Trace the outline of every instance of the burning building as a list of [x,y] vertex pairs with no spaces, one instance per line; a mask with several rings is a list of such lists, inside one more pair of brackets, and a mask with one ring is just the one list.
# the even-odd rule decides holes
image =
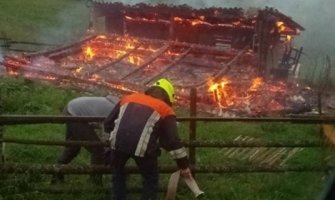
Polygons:
[[294,102],[301,101],[305,106],[305,99],[296,95],[307,91],[299,91],[288,84],[290,73],[294,74],[298,68],[298,63],[302,50],[293,48],[292,41],[304,28],[284,14],[272,8],[245,10],[238,8],[214,8],[194,9],[186,5],[175,6],[169,5],[150,5],[146,4],[126,5],[119,2],[104,0],[92,0],[90,31],[90,36],[74,43],[50,50],[35,53],[7,56],[4,62],[8,72],[15,75],[20,74],[30,78],[47,79],[54,81],[106,87],[115,91],[124,92],[140,91],[152,84],[153,81],[163,76],[169,78],[176,84],[179,105],[188,101],[189,88],[198,88],[198,103],[203,110],[211,112],[219,108],[217,113],[227,112],[242,115],[251,115],[263,113],[288,111],[292,106],[287,106],[287,102],[294,98]]
[[[245,48],[251,49],[258,54],[258,73],[266,77],[280,73],[287,73],[288,63],[297,65],[301,52],[292,48],[292,39],[305,29],[289,17],[278,11],[272,8],[244,10],[240,8],[214,8],[194,9],[186,5],[172,6],[161,4],[153,6],[141,3],[131,6],[109,0],[93,0],[93,21],[104,21],[104,31],[110,34],[132,35],[131,36],[191,43],[241,50]],[[279,68],[287,68],[282,70]]]

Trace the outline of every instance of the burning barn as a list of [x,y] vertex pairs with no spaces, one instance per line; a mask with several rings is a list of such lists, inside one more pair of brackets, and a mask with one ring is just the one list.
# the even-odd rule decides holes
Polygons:
[[[194,9],[186,5],[174,6],[170,6],[163,4],[153,6],[141,3],[131,6],[109,0],[93,0],[93,21],[104,21],[104,31],[110,34],[117,34],[154,39],[168,40],[214,46],[222,48],[230,48],[241,50],[246,48],[251,49],[258,54],[258,71],[260,75],[267,77],[273,75],[287,73],[288,61],[292,64],[297,65],[301,51],[293,50],[292,45],[292,39],[305,29],[289,17],[272,8],[244,10],[240,8],[214,8]],[[277,68],[284,68],[283,70]]]
[[289,84],[291,75],[296,73],[299,67],[298,63],[302,50],[293,48],[293,38],[298,35],[304,28],[287,16],[272,8],[243,10],[239,8],[214,8],[194,9],[186,5],[175,6],[171,5],[150,5],[146,4],[126,5],[119,2],[104,0],[92,0],[92,21],[89,28],[90,35],[79,41],[54,49],[35,53],[6,56],[4,63],[9,74],[16,75],[20,74],[30,78],[46,79],[58,82],[76,84],[82,87],[89,85],[104,87],[121,92],[140,91],[162,76],[167,77],[175,83],[177,88],[178,103],[182,104],[188,101],[189,88],[198,88],[198,105],[204,111],[220,113],[226,112],[241,115],[255,115],[259,114],[306,110],[306,99],[302,96],[309,92]]

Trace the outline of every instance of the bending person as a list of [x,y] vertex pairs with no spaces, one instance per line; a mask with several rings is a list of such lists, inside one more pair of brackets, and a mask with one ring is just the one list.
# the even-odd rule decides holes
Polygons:
[[[64,110],[64,115],[77,116],[100,116],[107,117],[110,112],[112,111],[116,104],[120,100],[116,97],[111,95],[104,97],[79,97],[72,100],[68,103]],[[105,141],[108,139],[108,135],[104,137],[103,135],[96,132],[96,126],[94,123],[80,122],[70,122],[66,124],[65,141]],[[57,164],[67,164],[71,162],[80,152],[81,146],[66,146],[57,161]],[[93,147],[86,146],[85,149],[91,153],[91,165],[99,165],[105,163],[104,156],[104,152],[105,148],[103,146]],[[64,181],[64,175],[60,173],[56,173],[53,177],[51,182],[52,184]],[[91,180],[97,183],[101,183],[102,175],[91,175]]]

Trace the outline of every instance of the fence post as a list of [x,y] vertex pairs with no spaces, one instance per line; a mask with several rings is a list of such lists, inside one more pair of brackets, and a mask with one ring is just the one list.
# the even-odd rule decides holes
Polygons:
[[[192,88],[190,91],[190,117],[196,117],[197,113],[196,105],[197,103],[197,92],[196,88]],[[190,120],[189,127],[189,140],[190,144],[191,142],[196,140],[196,121],[194,120]],[[192,146],[190,147],[189,148],[189,152],[190,164],[194,166],[196,165],[196,147]]]

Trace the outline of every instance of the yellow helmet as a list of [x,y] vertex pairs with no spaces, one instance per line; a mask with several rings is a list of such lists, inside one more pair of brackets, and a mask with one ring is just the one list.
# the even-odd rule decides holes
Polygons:
[[175,92],[174,87],[171,82],[164,78],[160,79],[153,84],[153,86],[156,86],[162,88],[167,94],[171,103],[174,103],[175,101]]

